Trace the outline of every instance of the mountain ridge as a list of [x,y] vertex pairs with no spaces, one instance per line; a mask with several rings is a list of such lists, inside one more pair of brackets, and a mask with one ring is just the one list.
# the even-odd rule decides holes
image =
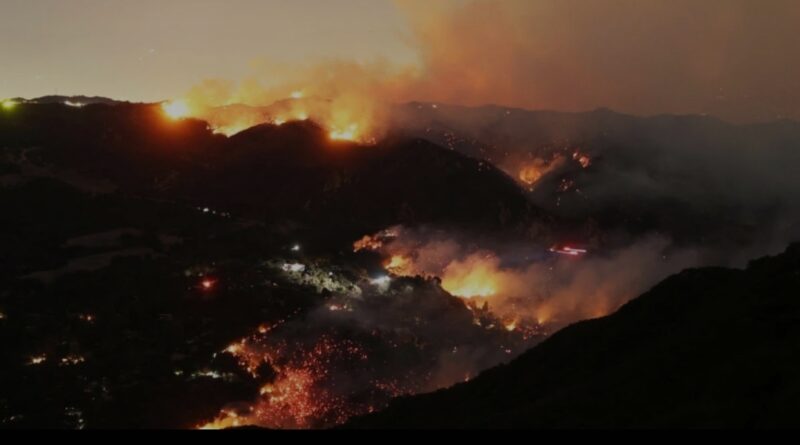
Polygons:
[[471,381],[433,393],[396,400],[384,411],[350,421],[346,428],[501,428],[718,427],[783,427],[799,425],[795,414],[800,406],[800,381],[796,376],[800,366],[796,359],[800,351],[800,261],[800,244],[793,244],[782,254],[753,261],[743,270],[716,268],[690,269],[668,278],[609,317],[580,322],[562,330],[508,364],[488,370]]

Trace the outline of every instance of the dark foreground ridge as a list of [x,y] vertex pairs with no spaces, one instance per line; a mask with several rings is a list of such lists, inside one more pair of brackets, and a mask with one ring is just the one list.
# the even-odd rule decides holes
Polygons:
[[509,364],[492,369],[472,381],[435,393],[396,400],[384,411],[350,421],[348,428],[470,428],[719,427],[795,427],[799,425],[800,387],[800,244],[794,244],[782,255],[753,261],[746,270],[712,268],[687,270],[668,279],[608,317],[579,323],[567,328]]

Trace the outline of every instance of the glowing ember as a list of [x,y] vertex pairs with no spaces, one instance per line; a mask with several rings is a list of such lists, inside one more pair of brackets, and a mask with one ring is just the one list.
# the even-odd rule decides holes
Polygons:
[[71,354],[62,358],[60,362],[60,366],[74,366],[85,362],[85,358],[83,356]]
[[230,345],[224,350],[224,351],[231,354],[235,356],[236,355],[243,349],[243,344],[235,343]]
[[214,288],[215,284],[215,281],[211,279],[205,279],[201,281],[201,285],[202,289],[206,290],[210,290]]
[[39,355],[31,356],[28,362],[29,365],[38,365],[42,364],[47,360],[47,356],[45,354],[41,354]]
[[517,328],[518,321],[516,320],[513,321],[505,324],[505,328],[508,332],[512,332],[516,330]]
[[161,107],[165,114],[172,119],[182,119],[190,116],[191,112],[189,106],[185,101],[181,100],[175,100],[162,103]]
[[590,167],[592,162],[591,158],[588,156],[576,151],[573,155],[573,160],[577,161],[581,166],[583,169]]
[[199,427],[201,429],[218,429],[246,425],[259,425],[271,428],[292,429],[323,427],[337,424],[356,414],[368,412],[368,406],[354,406],[332,392],[329,385],[324,383],[330,376],[330,367],[334,361],[357,363],[368,360],[366,353],[356,344],[348,341],[337,342],[324,336],[309,349],[295,347],[279,342],[273,345],[264,342],[265,337],[254,337],[254,341],[260,341],[258,346],[244,341],[231,345],[226,351],[238,358],[241,365],[255,376],[255,369],[268,362],[278,375],[274,380],[263,385],[259,391],[260,398],[246,410],[223,410],[215,420]]

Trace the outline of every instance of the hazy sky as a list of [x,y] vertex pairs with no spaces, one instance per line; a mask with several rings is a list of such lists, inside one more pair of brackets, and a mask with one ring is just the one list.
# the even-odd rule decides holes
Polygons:
[[0,97],[22,96],[29,97],[53,93],[104,95],[133,100],[155,100],[179,94],[195,83],[210,77],[240,78],[246,74],[252,61],[258,58],[280,61],[306,61],[323,57],[365,60],[381,56],[406,61],[413,55],[403,36],[404,23],[391,0],[0,0]]
[[[385,79],[395,99],[440,101],[467,105],[496,104],[536,109],[583,110],[605,107],[636,114],[705,113],[737,121],[757,121],[786,117],[800,120],[800,0],[0,0],[0,97],[31,96],[56,93],[103,95],[132,100],[156,100],[177,96],[203,80],[217,78],[239,81],[250,76],[275,77],[274,64],[316,64],[315,76],[325,72],[323,61],[334,59],[414,66],[400,78]],[[381,73],[368,76],[369,82],[379,85]],[[283,71],[302,79],[301,72]]]

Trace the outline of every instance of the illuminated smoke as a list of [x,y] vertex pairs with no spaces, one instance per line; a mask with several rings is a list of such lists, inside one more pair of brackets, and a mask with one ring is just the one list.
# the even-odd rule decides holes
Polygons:
[[[667,239],[657,236],[646,237],[632,244],[605,251],[596,252],[572,246],[524,246],[530,254],[529,259],[519,262],[516,253],[502,245],[493,246],[489,243],[477,245],[456,234],[395,228],[396,237],[377,243],[359,243],[383,255],[387,271],[397,275],[439,277],[442,288],[453,295],[479,304],[488,303],[488,308],[498,317],[508,320],[523,320],[556,328],[584,319],[607,315],[664,278],[685,268],[699,265],[701,258],[697,251],[673,248]],[[398,264],[397,258],[404,258],[402,267],[388,268]]]
[[331,139],[357,142],[369,144],[384,135],[390,104],[401,99],[414,74],[414,69],[393,67],[385,63],[372,63],[366,64],[343,61],[331,61],[310,66],[290,67],[271,65],[260,70],[251,77],[240,82],[218,79],[205,81],[189,90],[180,100],[188,105],[192,116],[208,121],[217,132],[229,135],[258,124],[266,123],[281,124],[286,122],[311,119],[328,130]]

